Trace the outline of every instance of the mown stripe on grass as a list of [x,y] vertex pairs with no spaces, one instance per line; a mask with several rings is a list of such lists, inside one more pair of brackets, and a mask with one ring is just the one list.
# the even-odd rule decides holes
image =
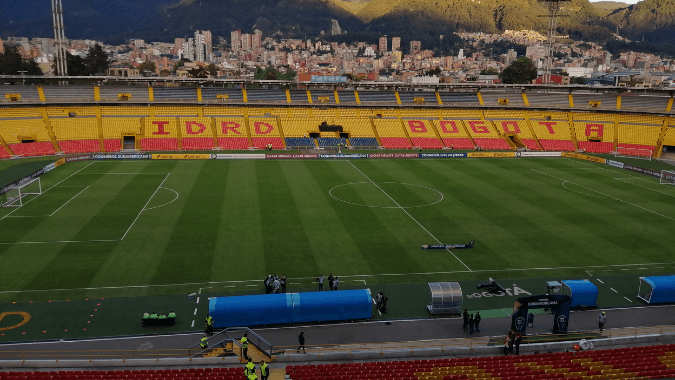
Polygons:
[[222,215],[221,210],[225,201],[225,189],[230,162],[203,161],[193,169],[199,173],[189,194],[169,242],[161,258],[153,279],[152,284],[163,284],[207,281],[211,277],[213,258],[216,253],[217,228],[220,224]]
[[253,278],[254,272],[259,270],[263,273],[268,273],[263,248],[264,239],[259,200],[260,195],[258,187],[257,166],[254,160],[248,161],[230,161],[227,182],[224,188],[225,199],[220,210],[213,210],[213,212],[221,212],[222,216],[218,229],[215,254],[212,262],[213,269],[210,281],[249,280]]

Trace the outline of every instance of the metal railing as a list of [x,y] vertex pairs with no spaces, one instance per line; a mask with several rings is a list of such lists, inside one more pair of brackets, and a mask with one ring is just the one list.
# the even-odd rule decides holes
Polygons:
[[[247,334],[248,342],[253,345],[259,350],[267,356],[271,358],[273,353],[274,347],[251,329],[247,327],[232,327],[220,331],[207,339],[207,343],[214,341],[218,342],[214,344],[209,344],[209,349],[201,349],[201,342],[193,345],[188,348],[190,358],[208,353],[211,349],[221,347],[226,347],[227,343],[231,342],[235,346],[242,347],[241,340],[244,334]],[[195,352],[196,348],[199,350]]]

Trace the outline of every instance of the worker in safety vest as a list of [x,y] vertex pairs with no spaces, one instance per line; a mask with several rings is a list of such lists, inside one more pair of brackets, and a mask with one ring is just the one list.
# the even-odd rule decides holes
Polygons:
[[247,359],[248,357],[247,353],[248,351],[248,342],[247,335],[246,332],[242,338],[241,337],[242,353],[242,359]]
[[156,325],[158,322],[158,318],[159,318],[158,314],[154,311],[150,314],[149,320],[151,325]]
[[160,325],[165,325],[167,321],[167,315],[163,312],[162,311],[159,315],[158,320]]
[[171,309],[168,315],[168,321],[169,325],[173,325],[175,324],[175,320],[177,316],[177,314],[172,310]]
[[209,315],[208,314],[205,320],[205,330],[206,334],[210,336],[213,335],[213,318]]
[[142,325],[144,326],[148,325],[150,317],[150,313],[151,312],[147,311],[143,314],[142,321]]
[[248,358],[248,362],[245,367],[244,372],[245,376],[247,376],[247,377],[252,374],[255,374],[255,364],[253,363],[251,358]]
[[263,361],[262,360],[260,366],[261,380],[267,380],[269,375],[269,369],[267,364]]
[[208,338],[206,335],[202,337],[200,341],[200,346],[202,350],[207,349],[208,347]]
[[252,374],[251,374],[247,376],[247,380],[257,380],[257,377],[255,373],[254,373]]

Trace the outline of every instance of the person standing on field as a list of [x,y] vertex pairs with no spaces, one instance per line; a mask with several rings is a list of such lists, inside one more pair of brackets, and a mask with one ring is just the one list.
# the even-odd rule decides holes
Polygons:
[[465,309],[462,315],[463,317],[463,331],[466,331],[468,328],[469,318],[469,314],[467,309]]
[[324,278],[322,274],[317,279],[318,284],[319,288],[319,291],[322,291],[323,286],[324,282]]
[[334,286],[334,290],[336,290],[337,292],[339,284],[339,280],[337,276],[335,277]]
[[482,319],[478,311],[477,311],[474,319],[475,329],[475,330],[477,333],[480,332],[480,327],[479,329],[480,323]]
[[606,313],[603,311],[598,317],[599,330],[602,331],[606,322]]
[[303,353],[306,353],[305,348],[305,341],[304,332],[301,332],[298,338],[299,340],[299,346],[297,350],[298,354],[299,352],[299,351],[302,347]]
[[329,285],[330,290],[333,291],[334,289],[334,278],[332,274],[333,273],[329,273],[328,279]]

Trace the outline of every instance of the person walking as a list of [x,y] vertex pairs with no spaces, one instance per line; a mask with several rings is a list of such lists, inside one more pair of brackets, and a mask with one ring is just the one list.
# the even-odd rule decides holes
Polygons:
[[470,314],[468,324],[470,335],[473,335],[474,331],[475,323],[474,315],[472,314]]
[[329,273],[328,281],[329,283],[329,287],[332,292],[334,289],[334,278],[332,274],[333,273]]
[[246,332],[242,338],[241,337],[242,353],[242,359],[244,359],[244,360],[248,358],[247,354],[248,350],[248,340]]
[[602,331],[606,322],[606,313],[603,311],[598,317],[599,330]]
[[208,348],[208,337],[205,335],[201,338],[200,343],[200,347],[203,351],[204,350]]
[[319,291],[322,291],[324,280],[324,278],[322,274],[317,279],[318,284],[319,288]]
[[339,280],[337,276],[335,277],[334,286],[334,290],[336,290],[337,292],[339,284]]
[[286,293],[286,286],[287,280],[284,274],[283,273],[279,280],[280,281],[280,285],[281,293]]
[[302,347],[303,353],[306,353],[305,348],[305,341],[304,332],[301,332],[298,338],[299,340],[299,346],[297,350],[298,354],[300,350]]
[[522,335],[519,333],[517,333],[515,339],[514,338],[515,354],[518,355],[519,355],[519,349],[520,345],[522,342]]
[[480,327],[479,329],[480,323],[482,319],[479,313],[479,311],[477,311],[474,319],[475,329],[475,330],[478,334],[480,331]]
[[256,375],[255,374],[255,364],[253,363],[251,358],[248,358],[248,363],[245,365],[244,374],[247,377],[252,374]]
[[210,336],[214,335],[213,334],[213,318],[209,315],[207,315],[205,319],[205,333]]
[[510,344],[511,346],[511,336],[510,331],[506,336],[504,341],[503,343],[503,347],[504,355],[508,355]]
[[465,331],[468,329],[469,315],[468,311],[469,310],[465,309],[462,315],[463,315],[463,331]]
[[261,361],[260,366],[260,368],[261,380],[267,380],[269,376],[269,369],[267,364],[263,361]]

